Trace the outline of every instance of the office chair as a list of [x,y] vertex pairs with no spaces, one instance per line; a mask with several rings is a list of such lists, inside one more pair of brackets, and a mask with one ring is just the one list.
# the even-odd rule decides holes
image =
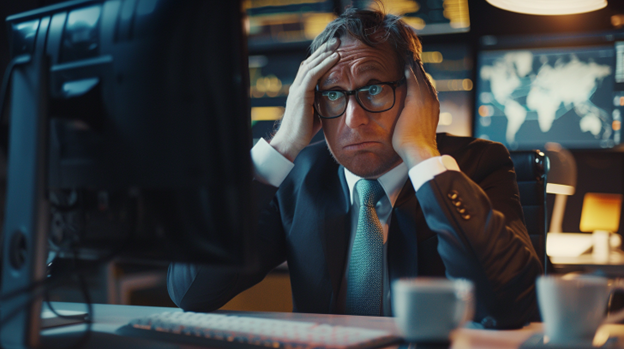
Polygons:
[[548,167],[548,157],[538,150],[532,150],[530,151],[518,151],[510,152],[511,159],[514,164],[520,196],[521,205],[524,213],[526,227],[535,250],[543,265],[545,274],[554,271],[546,253],[546,236],[548,224],[547,219],[546,188]]

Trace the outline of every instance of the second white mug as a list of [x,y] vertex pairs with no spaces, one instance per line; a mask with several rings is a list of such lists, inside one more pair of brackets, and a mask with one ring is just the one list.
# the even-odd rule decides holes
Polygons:
[[624,319],[624,311],[619,312],[605,319],[608,298],[611,292],[616,289],[624,289],[622,286],[610,286],[606,278],[595,276],[583,276],[571,278],[556,276],[542,276],[537,279],[537,293],[540,312],[544,323],[545,339],[550,343],[556,343],[591,342],[599,326],[605,322],[616,322]]

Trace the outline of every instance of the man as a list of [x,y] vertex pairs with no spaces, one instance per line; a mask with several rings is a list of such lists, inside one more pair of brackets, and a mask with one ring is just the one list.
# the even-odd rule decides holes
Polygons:
[[[374,315],[391,315],[390,283],[399,277],[434,276],[471,279],[475,284],[477,301],[475,320],[487,328],[510,328],[522,326],[537,315],[534,281],[543,270],[525,228],[512,164],[507,149],[496,143],[435,133],[440,108],[435,91],[425,76],[420,59],[420,43],[413,31],[395,16],[351,9],[330,24],[312,43],[312,55],[303,62],[291,87],[280,128],[268,144],[262,139],[252,150],[260,203],[271,202],[260,213],[257,233],[258,271],[249,275],[211,269],[206,266],[171,264],[169,271],[169,292],[174,302],[185,310],[208,311],[217,309],[237,294],[258,282],[273,268],[286,260],[290,270],[294,310],[304,312]],[[326,141],[310,145],[311,138],[322,128]]]

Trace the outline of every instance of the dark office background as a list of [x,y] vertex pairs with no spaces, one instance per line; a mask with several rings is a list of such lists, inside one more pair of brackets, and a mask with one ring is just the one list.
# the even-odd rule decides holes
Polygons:
[[[460,44],[468,44],[474,51],[478,42],[478,38],[484,35],[521,35],[567,33],[583,33],[616,29],[611,21],[613,15],[624,14],[624,0],[608,0],[608,6],[604,9],[584,14],[561,16],[536,16],[511,13],[491,6],[484,0],[468,0],[470,19],[470,31],[466,33],[422,36],[424,47],[441,43]],[[578,230],[583,198],[585,192],[624,193],[624,156],[622,152],[608,151],[573,151],[578,167],[578,185],[575,196],[569,197],[562,230],[572,232]],[[55,0],[3,0],[0,6],[0,17],[5,18],[9,15],[60,2]],[[268,50],[277,54],[306,56],[306,43],[281,47],[265,48],[263,54]],[[6,28],[3,24],[0,28],[0,66],[3,72],[9,60],[8,43]],[[333,8],[338,9],[350,1],[335,0]],[[624,230],[620,227],[620,233]],[[550,198],[552,208],[552,198]]]

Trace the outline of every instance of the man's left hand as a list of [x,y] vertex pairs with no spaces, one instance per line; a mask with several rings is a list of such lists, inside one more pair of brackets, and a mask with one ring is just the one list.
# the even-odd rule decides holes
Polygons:
[[407,90],[403,109],[399,116],[395,125],[392,142],[394,149],[410,169],[428,158],[440,155],[436,142],[436,132],[439,116],[439,102],[435,92],[428,82],[421,64],[417,62],[414,66],[414,71],[408,65],[405,70]]

